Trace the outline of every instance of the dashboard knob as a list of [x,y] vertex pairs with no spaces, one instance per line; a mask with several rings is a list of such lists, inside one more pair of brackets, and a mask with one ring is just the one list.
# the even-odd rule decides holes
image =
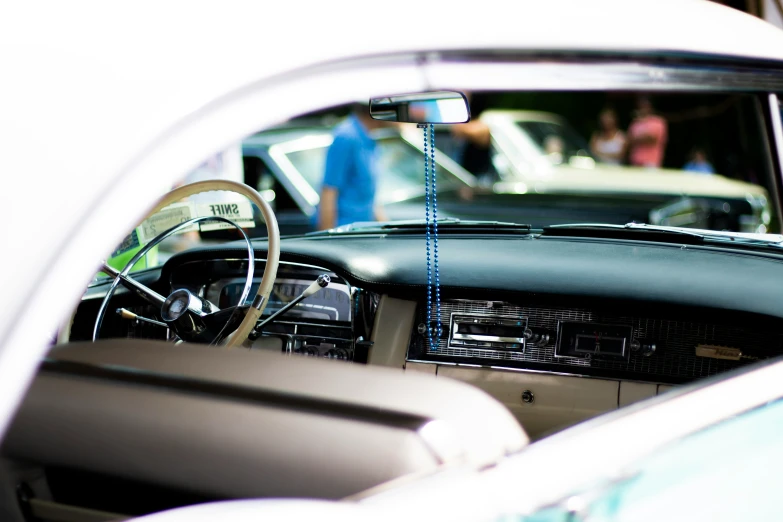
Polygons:
[[302,347],[295,350],[295,353],[300,354],[306,356],[319,356],[320,352],[317,346],[307,345]]
[[641,346],[641,352],[643,356],[648,357],[654,354],[658,346],[654,343],[648,343]]
[[331,349],[326,353],[326,358],[332,359],[345,360],[349,359],[347,351],[339,348]]

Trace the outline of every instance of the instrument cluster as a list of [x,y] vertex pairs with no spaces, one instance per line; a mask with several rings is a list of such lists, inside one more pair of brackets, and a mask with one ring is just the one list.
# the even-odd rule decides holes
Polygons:
[[[362,362],[366,360],[369,344],[366,340],[370,334],[368,325],[372,325],[372,316],[377,306],[377,297],[352,286],[338,275],[319,267],[281,261],[273,289],[256,329],[250,337],[252,349],[266,349],[299,356],[324,358],[333,360]],[[206,284],[202,284],[199,291],[205,298],[223,308],[237,305],[245,284],[243,273],[247,266],[238,265],[227,271],[225,261],[214,261],[211,272],[219,275]],[[328,282],[314,294],[301,298],[317,279]],[[250,296],[256,292],[262,278],[258,277],[253,280]],[[257,261],[255,274],[263,273],[264,261]]]

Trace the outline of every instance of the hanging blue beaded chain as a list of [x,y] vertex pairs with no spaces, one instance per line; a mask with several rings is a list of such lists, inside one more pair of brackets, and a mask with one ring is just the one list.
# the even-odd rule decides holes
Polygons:
[[435,349],[436,349],[441,336],[442,329],[441,324],[440,295],[439,261],[438,244],[438,219],[437,214],[438,208],[437,203],[435,149],[435,140],[434,125],[429,124],[430,140],[430,151],[431,157],[430,161],[431,171],[432,193],[433,219],[434,264],[435,284],[435,298],[436,310],[435,314],[437,319],[436,332],[435,331],[436,339]]
[[[434,124],[418,125],[424,129],[424,156],[425,178],[425,220],[426,242],[427,280],[427,333],[430,351],[437,350],[442,330],[440,312],[440,290],[438,244],[436,179],[435,170]],[[436,326],[433,330],[433,293],[435,300],[435,316]],[[432,223],[430,219],[430,190],[432,194]],[[433,267],[434,269],[434,285],[433,282]],[[433,246],[431,251],[431,241]]]

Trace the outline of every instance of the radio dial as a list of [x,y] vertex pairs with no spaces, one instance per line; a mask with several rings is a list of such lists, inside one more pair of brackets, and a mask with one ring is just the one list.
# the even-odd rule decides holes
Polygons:
[[312,356],[316,357],[320,356],[320,352],[317,346],[310,345],[306,345],[294,351],[297,353],[306,356]]
[[347,351],[339,348],[331,349],[326,353],[326,358],[332,359],[345,360],[349,359]]

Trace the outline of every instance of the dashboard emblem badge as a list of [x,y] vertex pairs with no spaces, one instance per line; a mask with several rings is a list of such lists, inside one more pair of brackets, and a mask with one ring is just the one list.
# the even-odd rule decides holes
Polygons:
[[700,344],[695,347],[695,353],[697,356],[718,359],[739,361],[742,357],[742,352],[740,349],[724,346]]

